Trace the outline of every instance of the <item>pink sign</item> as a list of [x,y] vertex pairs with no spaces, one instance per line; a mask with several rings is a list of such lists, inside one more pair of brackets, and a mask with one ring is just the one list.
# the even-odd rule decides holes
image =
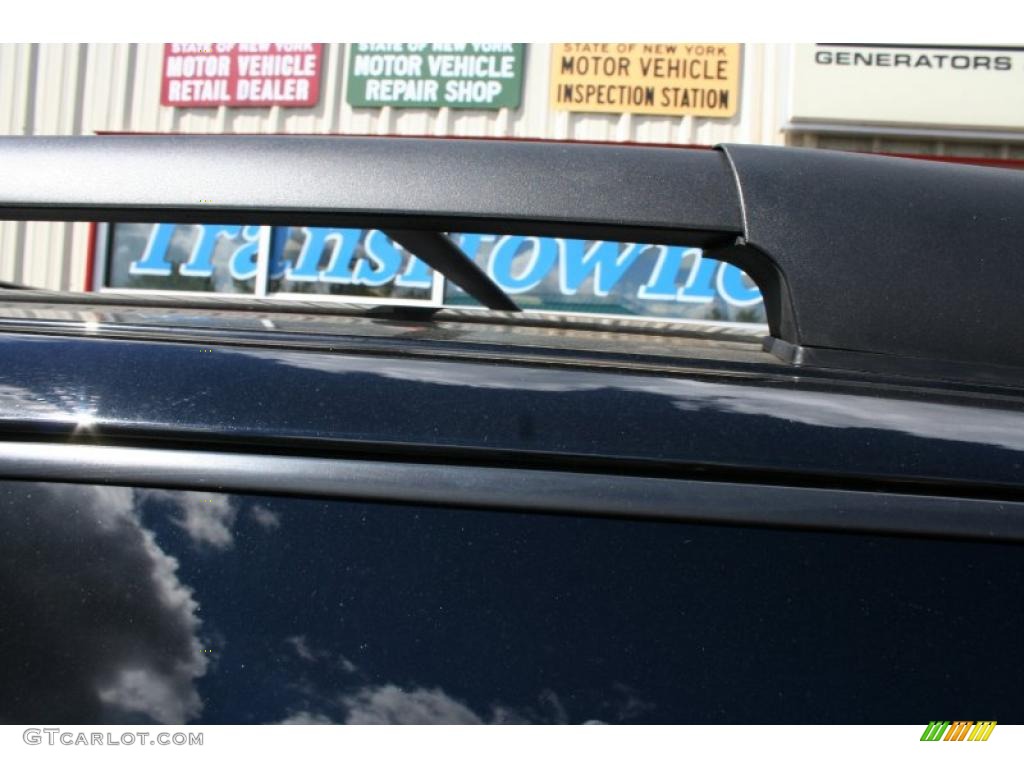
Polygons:
[[315,106],[318,102],[323,58],[323,44],[278,44],[270,43],[248,44],[210,43],[190,44],[165,43],[161,93],[161,104],[166,106],[189,107],[244,106],[268,107],[272,106],[299,107]]

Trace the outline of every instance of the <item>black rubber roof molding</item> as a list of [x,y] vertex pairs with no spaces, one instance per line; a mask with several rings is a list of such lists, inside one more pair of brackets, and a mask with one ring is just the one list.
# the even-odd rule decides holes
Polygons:
[[198,222],[366,226],[405,232],[494,232],[697,245],[747,270],[763,290],[774,352],[795,363],[931,374],[952,372],[953,377],[1024,381],[1024,353],[1021,293],[1024,289],[1024,173],[954,164],[792,148],[727,145],[719,151],[558,143],[436,139],[227,136],[0,137],[0,219]]

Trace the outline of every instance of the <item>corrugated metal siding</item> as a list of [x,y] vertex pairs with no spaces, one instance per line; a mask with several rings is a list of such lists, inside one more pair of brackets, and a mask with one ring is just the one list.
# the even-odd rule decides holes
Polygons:
[[[83,132],[87,76],[88,46],[75,44],[27,45],[0,45],[0,129],[9,134],[79,134]],[[0,226],[0,278],[62,290],[82,288],[88,242],[88,224],[23,223],[3,222]]]
[[[575,114],[550,110],[548,84],[551,48],[548,44],[527,45],[522,107],[494,112],[441,109],[353,109],[345,103],[345,44],[327,44],[319,105],[309,109],[255,108],[182,109],[159,105],[163,48],[161,44],[0,44],[0,131],[9,134],[91,134],[101,131],[219,133],[391,134],[514,137],[711,145],[720,142],[782,144],[780,85],[787,81],[788,45],[744,45],[743,53],[740,109],[731,120],[621,115]],[[0,279],[65,290],[83,288],[88,241],[88,224],[0,223]]]
[[959,140],[871,136],[836,133],[810,133],[794,132],[788,139],[788,145],[851,151],[956,157],[985,158],[995,160],[1024,160],[1024,144],[1014,143]]

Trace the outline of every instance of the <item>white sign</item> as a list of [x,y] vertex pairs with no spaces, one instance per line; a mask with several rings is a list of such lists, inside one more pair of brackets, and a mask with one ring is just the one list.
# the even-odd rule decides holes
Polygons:
[[997,47],[815,44],[794,46],[792,97],[789,119],[795,129],[801,122],[843,126],[892,126],[984,132],[1024,132],[1024,47]]

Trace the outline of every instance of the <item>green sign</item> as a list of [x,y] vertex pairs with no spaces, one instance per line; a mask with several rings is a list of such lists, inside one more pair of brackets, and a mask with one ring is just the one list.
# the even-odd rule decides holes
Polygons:
[[399,107],[481,109],[516,108],[520,105],[525,44],[430,43],[424,44],[358,44],[350,45],[347,85],[347,102],[354,107]]

